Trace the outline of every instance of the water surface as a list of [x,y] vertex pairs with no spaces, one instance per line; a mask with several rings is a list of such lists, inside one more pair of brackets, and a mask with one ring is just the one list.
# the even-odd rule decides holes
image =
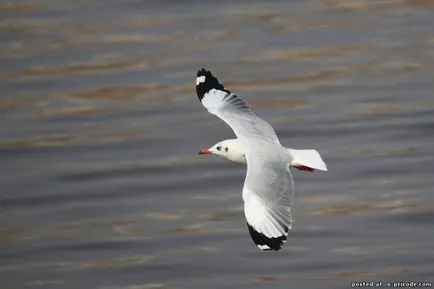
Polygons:
[[[7,288],[289,288],[350,288],[351,282],[364,280],[403,281],[432,281],[434,256],[433,134],[434,130],[434,68],[433,7],[431,1],[274,1],[264,4],[259,1],[222,1],[214,3],[195,1],[45,1],[0,2],[0,124],[1,190],[0,213],[0,288]],[[234,135],[230,129],[202,108],[195,95],[195,73],[202,67],[212,70],[226,86],[246,99],[257,113],[273,125],[284,145],[295,148],[317,148],[330,166],[327,173],[295,172],[294,228],[283,250],[269,253],[260,252],[251,241],[245,224],[241,194],[246,169],[220,159],[197,156],[197,151]]]

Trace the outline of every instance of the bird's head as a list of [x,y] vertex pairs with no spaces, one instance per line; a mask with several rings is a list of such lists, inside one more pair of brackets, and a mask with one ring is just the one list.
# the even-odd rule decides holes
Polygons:
[[242,149],[242,147],[238,139],[228,139],[230,140],[226,140],[216,143],[215,145],[208,149],[201,150],[199,153],[200,155],[207,154],[211,154],[220,156],[225,158],[233,162],[241,163],[245,164],[246,163],[244,153]]

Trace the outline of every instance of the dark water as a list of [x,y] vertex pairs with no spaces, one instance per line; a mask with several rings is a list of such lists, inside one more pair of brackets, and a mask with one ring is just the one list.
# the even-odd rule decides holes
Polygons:
[[[0,1],[0,110],[1,114],[0,165],[1,174],[0,231],[0,288],[99,288],[103,289],[184,288],[349,288],[354,281],[434,281],[434,180],[433,176],[434,148],[434,22],[432,1],[274,1],[264,4],[259,1],[215,1],[42,1]],[[324,156],[331,171],[323,173],[294,172],[296,191],[294,210],[295,225],[283,251],[267,253],[258,251],[248,236],[240,195],[246,169],[220,159],[196,156],[196,152],[232,135],[232,131],[216,118],[206,113],[196,98],[194,88],[196,70],[202,67],[210,68],[225,85],[245,98],[259,115],[271,123],[286,146],[296,148],[318,148]]]

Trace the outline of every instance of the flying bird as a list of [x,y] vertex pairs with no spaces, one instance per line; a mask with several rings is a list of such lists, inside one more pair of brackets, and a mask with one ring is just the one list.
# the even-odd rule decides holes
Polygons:
[[233,130],[237,138],[220,141],[209,149],[200,150],[199,155],[210,154],[220,156],[233,162],[247,165],[247,171],[242,192],[242,198],[244,202],[244,209],[248,230],[253,241],[260,249],[265,251],[281,249],[287,238],[292,223],[291,210],[294,187],[290,167],[305,171],[312,172],[316,170],[327,171],[327,167],[317,150],[311,149],[298,150],[283,147],[280,143],[275,131],[270,125],[255,114],[244,100],[224,87],[212,73],[202,68],[197,74],[196,83],[196,89],[197,95],[202,104],[210,113],[215,115],[228,124]]

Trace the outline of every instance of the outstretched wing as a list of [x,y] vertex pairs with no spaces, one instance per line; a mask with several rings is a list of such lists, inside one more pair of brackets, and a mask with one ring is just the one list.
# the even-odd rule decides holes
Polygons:
[[285,242],[292,223],[291,211],[292,199],[294,192],[293,180],[286,161],[275,158],[270,159],[256,155],[247,156],[247,173],[242,193],[244,202],[244,210],[250,235],[256,245],[262,250],[279,250]]
[[277,136],[273,128],[265,121],[252,112],[247,103],[239,97],[223,87],[223,86],[211,73],[211,72],[204,69],[198,70],[196,81],[196,90],[199,99],[205,108],[211,113],[217,116],[227,123],[233,130],[238,138],[254,138],[280,144]]

